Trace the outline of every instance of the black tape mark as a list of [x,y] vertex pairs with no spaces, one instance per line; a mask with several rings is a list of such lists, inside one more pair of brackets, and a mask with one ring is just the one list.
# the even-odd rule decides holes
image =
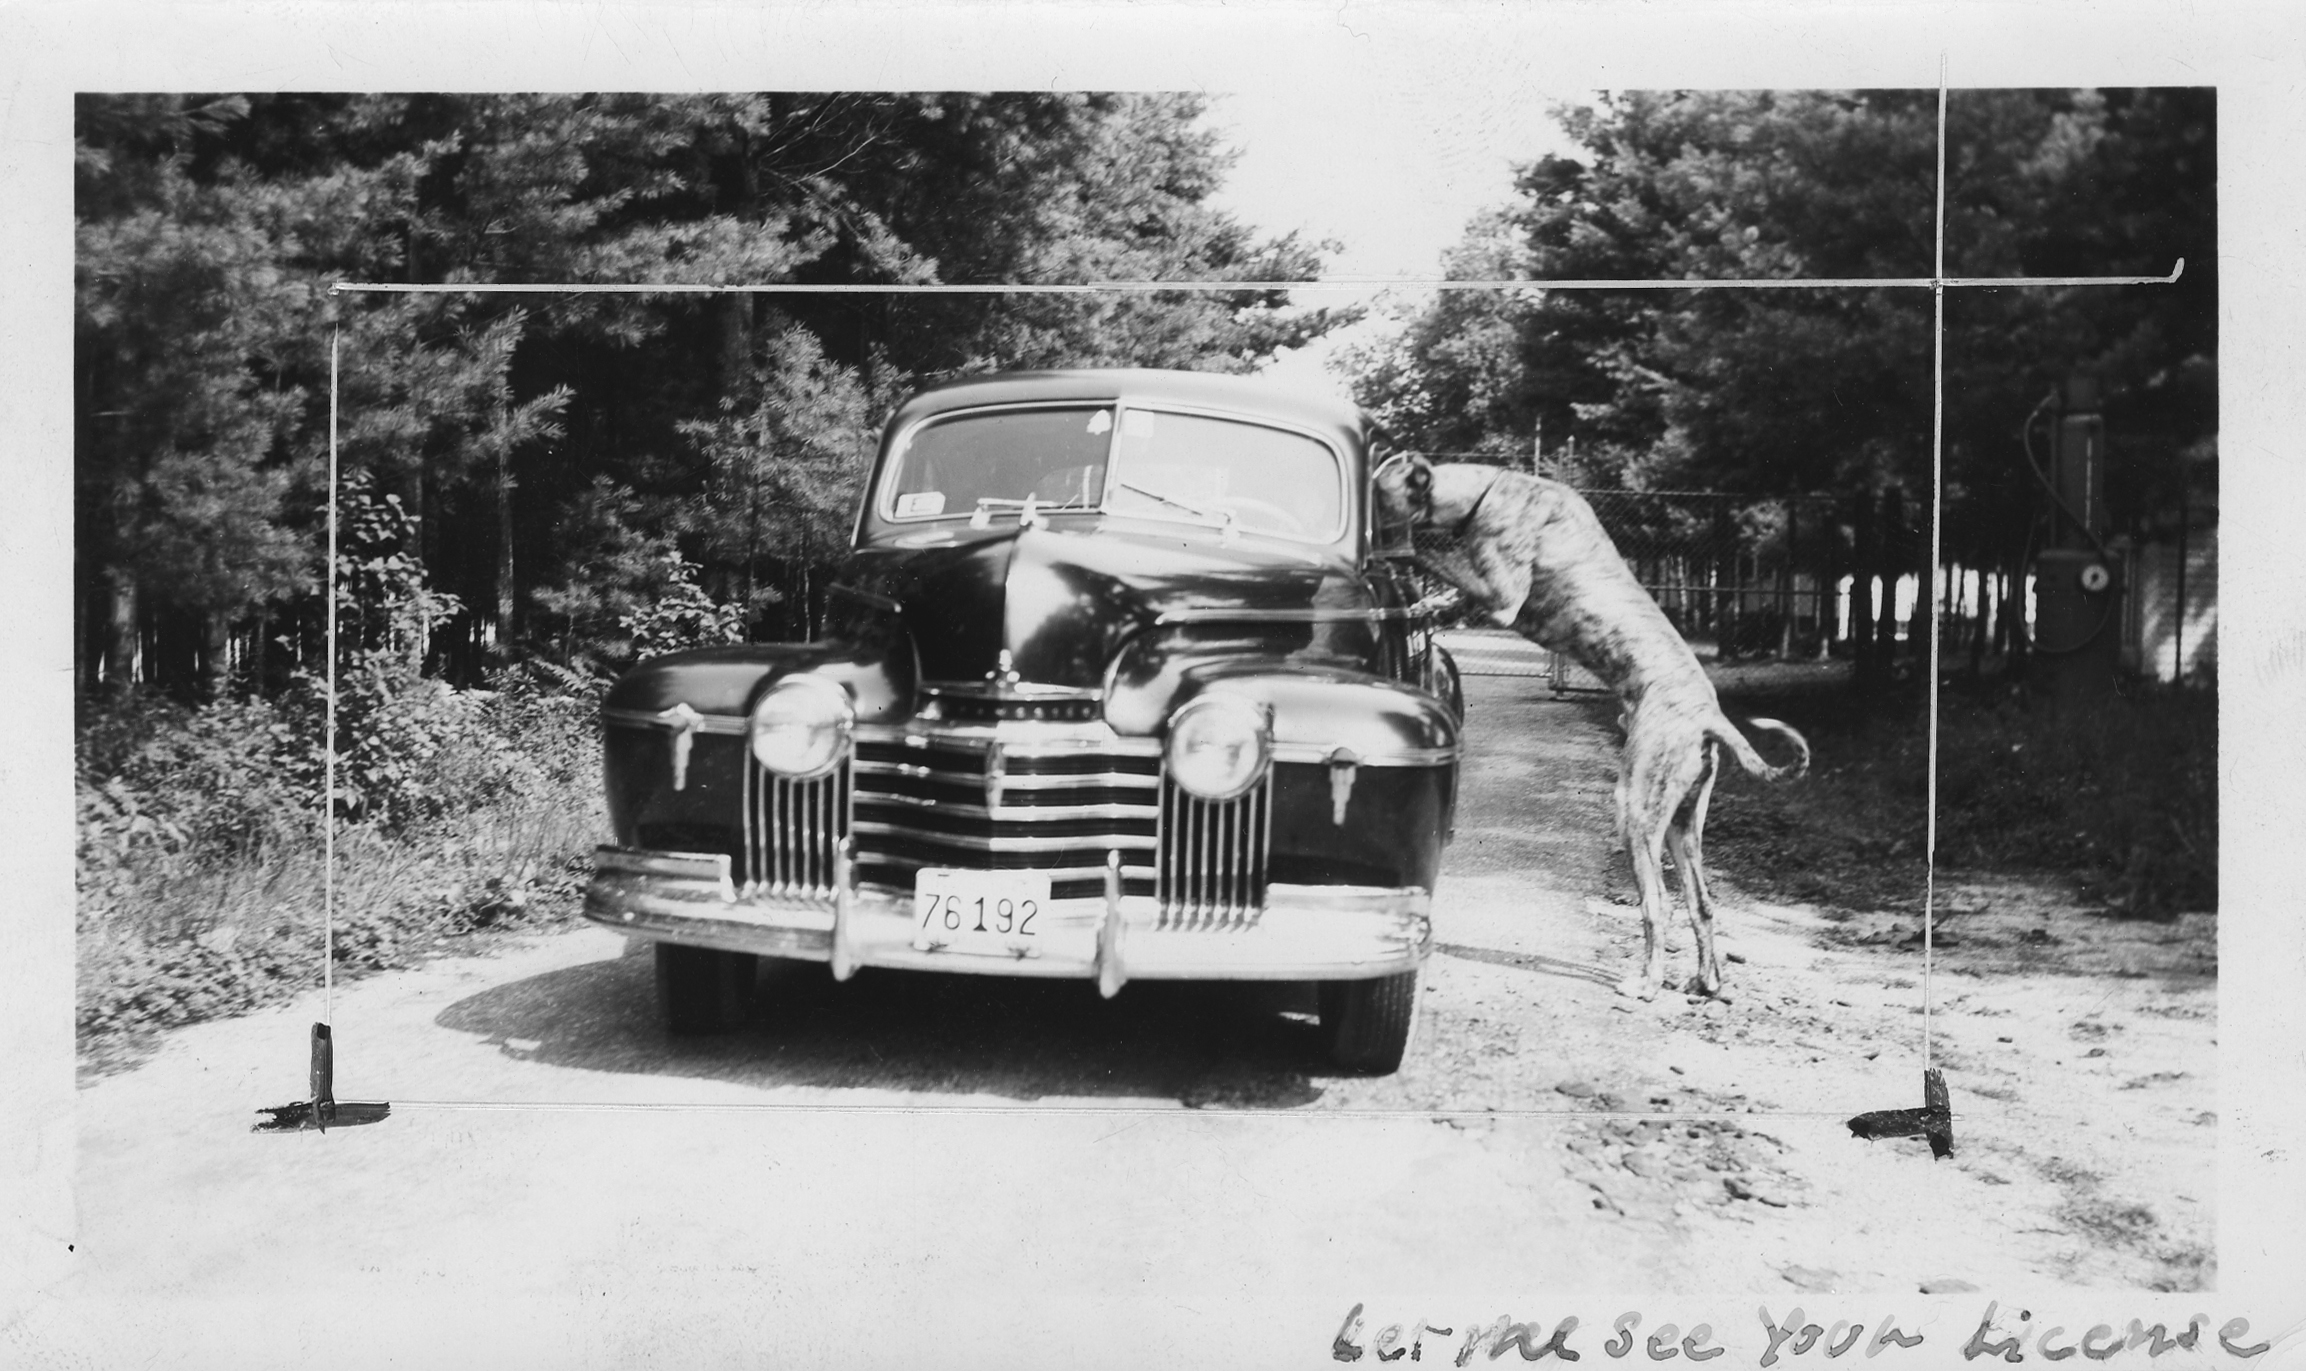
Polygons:
[[1923,1136],[1928,1139],[1934,1159],[1942,1159],[1953,1154],[1953,1144],[1950,1099],[1941,1071],[1933,1068],[1924,1072],[1925,1105],[1918,1109],[1890,1110],[1863,1113],[1846,1121],[1854,1137],[1865,1139]]
[[379,1122],[390,1116],[389,1102],[331,1102],[324,1121],[317,1117],[310,1102],[300,1101],[290,1105],[262,1108],[258,1112],[272,1115],[270,1119],[253,1125],[251,1131],[266,1132],[299,1131],[316,1127],[324,1131],[329,1126],[355,1126]]
[[258,1112],[271,1115],[269,1120],[253,1125],[251,1131],[298,1131],[312,1127],[324,1132],[330,1125],[353,1126],[376,1123],[388,1117],[391,1109],[388,1102],[337,1102],[333,1096],[333,1045],[330,1025],[316,1022],[311,1031],[310,1099],[287,1105],[261,1108]]

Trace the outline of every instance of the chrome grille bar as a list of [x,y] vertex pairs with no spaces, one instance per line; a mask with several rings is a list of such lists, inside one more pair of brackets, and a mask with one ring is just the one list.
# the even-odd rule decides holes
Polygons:
[[791,780],[777,776],[748,759],[744,769],[744,851],[746,859],[743,894],[775,898],[831,901],[833,897],[834,850],[848,831],[850,776],[845,762],[828,776],[811,780]]
[[1057,898],[1083,898],[1102,891],[1108,853],[1122,853],[1124,884],[1149,895],[1157,880],[1160,767],[1157,742],[1115,736],[1101,723],[1005,723],[990,725],[917,721],[901,727],[860,727],[850,804],[861,879],[868,884],[909,890],[920,868],[942,866],[1046,872]]
[[1160,926],[1165,928],[1208,929],[1242,927],[1255,921],[1265,899],[1270,841],[1272,777],[1271,772],[1245,795],[1230,801],[1215,802],[1198,799],[1172,783],[1163,784],[1158,838]]

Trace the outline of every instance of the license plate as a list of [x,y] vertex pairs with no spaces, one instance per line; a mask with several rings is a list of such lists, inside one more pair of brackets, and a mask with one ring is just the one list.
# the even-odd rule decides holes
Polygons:
[[919,950],[1023,958],[1037,955],[1040,936],[1046,929],[1050,899],[1050,878],[1044,873],[923,868],[916,875],[914,947]]

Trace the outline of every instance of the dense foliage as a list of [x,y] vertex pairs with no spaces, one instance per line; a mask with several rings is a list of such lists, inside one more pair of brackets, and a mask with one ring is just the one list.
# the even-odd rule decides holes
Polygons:
[[410,557],[447,598],[418,649],[436,670],[470,682],[495,659],[535,652],[576,664],[615,662],[633,650],[632,613],[687,580],[755,637],[805,630],[819,566],[833,557],[876,426],[898,392],[920,381],[991,368],[1116,362],[1238,370],[1329,327],[1331,315],[1290,311],[1279,293],[1077,296],[498,295],[331,293],[332,283],[959,283],[1137,278],[1304,279],[1318,272],[1317,250],[1290,238],[1265,240],[1207,203],[1229,162],[1191,97],[1081,94],[780,94],[676,96],[83,96],[77,113],[76,414],[81,679],[219,691],[232,661],[267,694],[316,653],[330,368],[339,369],[341,461],[418,520]]
[[[2186,259],[2178,286],[1948,291],[1945,344],[1949,554],[1972,565],[2000,565],[2017,553],[2039,498],[2019,435],[2028,414],[2063,377],[2088,372],[2102,382],[2112,457],[2108,488],[2118,526],[2143,530],[2175,509],[2187,485],[2214,483],[2216,314],[2214,91],[1956,91],[1948,108],[1945,270],[1959,276],[2158,274]],[[1525,455],[1537,436],[1580,486],[1729,490],[1763,496],[1904,488],[1927,506],[1932,422],[1932,303],[1927,291],[1771,291],[1443,293],[1391,339],[1353,358],[1358,394],[1414,446]],[[1446,265],[1461,278],[1925,277],[1933,273],[1937,132],[1935,92],[1634,92],[1558,112],[1578,155],[1542,157],[1520,168],[1513,199],[1474,224]]]

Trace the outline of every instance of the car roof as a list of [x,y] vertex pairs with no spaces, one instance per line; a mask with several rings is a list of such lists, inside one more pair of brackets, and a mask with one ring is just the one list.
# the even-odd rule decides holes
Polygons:
[[889,422],[892,432],[939,413],[988,405],[1071,400],[1130,400],[1221,410],[1283,422],[1317,432],[1351,455],[1366,446],[1375,430],[1371,419],[1356,406],[1257,378],[1218,373],[1137,368],[1009,371],[951,381],[919,391],[902,405]]

